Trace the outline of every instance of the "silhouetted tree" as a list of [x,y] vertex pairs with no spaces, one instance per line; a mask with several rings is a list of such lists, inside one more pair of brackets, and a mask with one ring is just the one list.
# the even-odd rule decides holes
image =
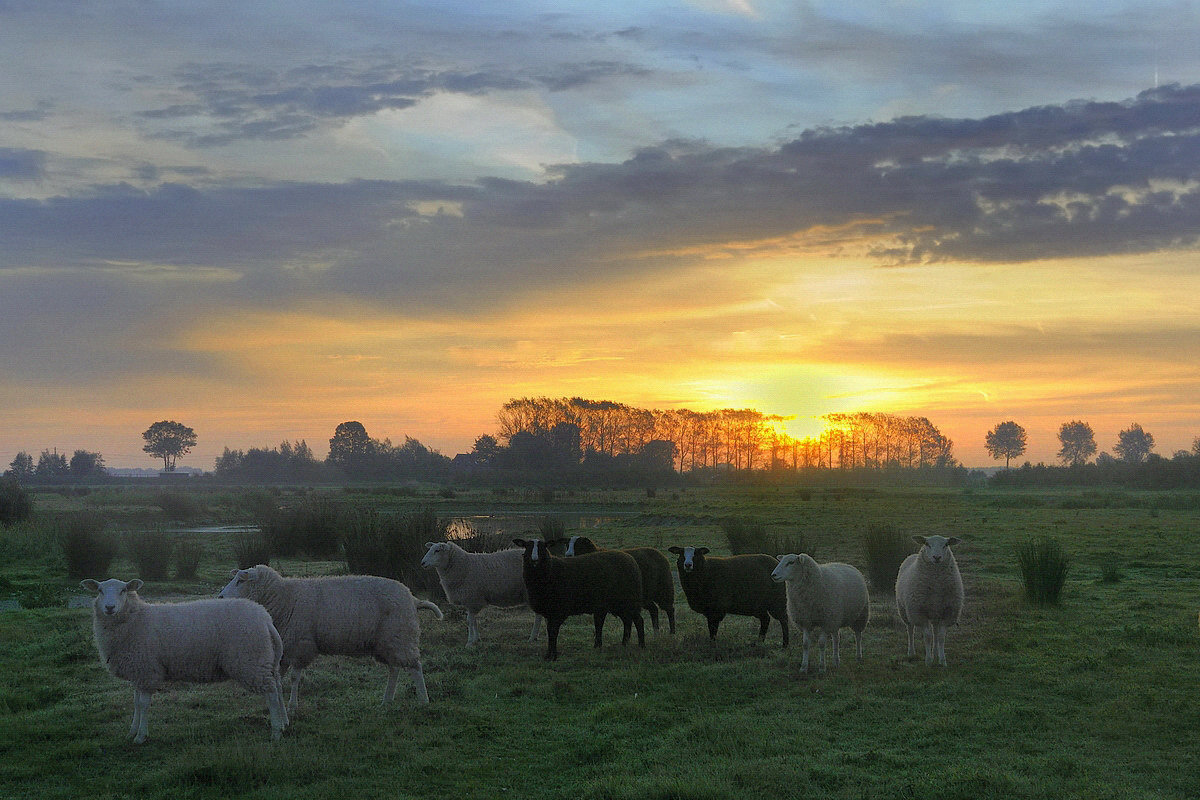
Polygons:
[[1005,458],[1005,468],[1009,468],[1010,459],[1026,453],[1027,437],[1025,429],[1014,421],[1007,421],[998,424],[986,434],[985,446],[990,455],[995,459]]
[[338,425],[329,443],[329,454],[327,460],[347,472],[359,471],[366,466],[374,452],[374,444],[361,423],[357,421],[347,421]]
[[1062,446],[1057,456],[1064,462],[1073,466],[1085,463],[1097,450],[1093,430],[1088,423],[1078,420],[1061,424],[1058,436]]
[[484,467],[493,465],[499,456],[501,449],[495,437],[485,434],[478,437],[475,441],[472,452],[473,462],[475,465]]
[[1140,463],[1145,460],[1153,449],[1155,444],[1153,436],[1141,428],[1140,424],[1133,423],[1130,427],[1118,433],[1118,440],[1113,449],[1119,459],[1127,463]]
[[69,471],[72,478],[83,478],[105,476],[106,474],[103,456],[97,452],[91,452],[79,449],[75,451],[69,463]]
[[175,471],[177,458],[187,453],[197,442],[197,436],[193,429],[180,423],[168,420],[154,423],[142,435],[146,443],[143,448],[144,452],[163,459],[165,472]]
[[35,470],[35,476],[41,480],[62,478],[67,476],[69,472],[67,460],[64,454],[60,454],[56,451],[43,450],[39,457]]
[[20,481],[27,481],[34,476],[35,469],[33,459],[31,455],[24,451],[20,451],[10,464],[10,468],[6,471],[6,475]]

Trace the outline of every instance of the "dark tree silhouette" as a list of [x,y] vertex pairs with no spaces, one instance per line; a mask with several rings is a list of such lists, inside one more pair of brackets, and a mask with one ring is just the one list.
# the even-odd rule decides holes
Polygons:
[[1155,444],[1154,437],[1149,433],[1144,431],[1139,424],[1133,423],[1130,427],[1118,433],[1118,440],[1113,449],[1119,459],[1125,462],[1134,464],[1143,462],[1153,449]]
[[10,468],[5,474],[19,481],[27,481],[34,476],[34,464],[32,456],[24,451],[20,451],[10,464]]
[[1088,423],[1078,420],[1061,424],[1058,436],[1062,446],[1057,456],[1064,462],[1073,466],[1085,463],[1097,450],[1093,430]]
[[35,470],[36,477],[40,479],[55,479],[65,477],[69,471],[66,456],[49,450],[43,450],[39,457]]
[[142,435],[146,443],[143,448],[144,452],[158,458],[163,458],[165,472],[171,472],[175,470],[177,458],[191,450],[197,443],[197,436],[193,429],[180,423],[168,420],[154,423]]
[[338,425],[333,436],[329,441],[329,462],[348,472],[352,472],[362,468],[374,452],[375,446],[363,425],[357,421],[347,421]]
[[1014,421],[1007,421],[998,424],[986,434],[985,446],[990,455],[995,459],[1005,458],[1005,468],[1009,467],[1010,460],[1024,454],[1026,450],[1027,438],[1025,429]]
[[81,449],[75,451],[69,462],[69,471],[72,478],[79,478],[98,477],[106,474],[103,456],[97,452],[91,452]]

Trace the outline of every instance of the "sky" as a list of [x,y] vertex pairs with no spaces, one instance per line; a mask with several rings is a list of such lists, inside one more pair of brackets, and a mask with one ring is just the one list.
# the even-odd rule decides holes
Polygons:
[[414,438],[449,455],[468,450],[511,396],[581,396],[655,408],[749,408],[786,416],[793,436],[818,433],[822,413],[865,410],[926,416],[955,441],[955,455],[968,466],[990,465],[983,437],[998,421],[1015,420],[1029,431],[1029,460],[1054,462],[1063,421],[1089,421],[1103,451],[1133,422],[1155,435],[1159,454],[1189,448],[1200,432],[1200,10],[1198,2],[765,2],[757,0],[670,2],[207,2],[0,0],[0,468],[18,452],[98,450],[112,467],[153,467],[140,435],[154,420],[173,419],[195,428],[200,442],[180,463],[208,468],[225,447],[244,449],[304,438],[321,457],[338,422],[359,419],[374,438]]

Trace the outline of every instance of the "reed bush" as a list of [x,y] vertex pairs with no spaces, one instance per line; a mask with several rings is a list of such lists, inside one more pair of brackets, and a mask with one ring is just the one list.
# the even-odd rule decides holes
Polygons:
[[1026,595],[1032,601],[1042,604],[1055,604],[1059,602],[1060,595],[1070,568],[1070,559],[1059,541],[1048,536],[1030,538],[1017,546],[1017,558]]
[[55,537],[66,563],[68,577],[105,579],[118,550],[116,537],[108,531],[105,517],[94,512],[84,511],[61,515],[55,522]]
[[898,570],[905,558],[915,550],[911,538],[887,524],[873,524],[868,526],[862,537],[863,554],[868,578],[872,591],[877,592],[893,593]]
[[126,536],[126,547],[131,561],[135,562],[138,572],[138,577],[143,580],[156,581],[164,580],[168,577],[174,554],[174,542],[163,530],[150,530],[131,533]]

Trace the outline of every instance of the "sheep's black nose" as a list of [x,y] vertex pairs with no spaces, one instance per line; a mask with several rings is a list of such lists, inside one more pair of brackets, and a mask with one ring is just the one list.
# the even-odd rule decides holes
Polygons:
[[115,608],[115,605],[110,604],[105,606],[106,612],[110,614],[114,612]]
[[938,555],[934,555],[936,556],[933,556],[933,561],[936,563],[940,562],[942,556]]

